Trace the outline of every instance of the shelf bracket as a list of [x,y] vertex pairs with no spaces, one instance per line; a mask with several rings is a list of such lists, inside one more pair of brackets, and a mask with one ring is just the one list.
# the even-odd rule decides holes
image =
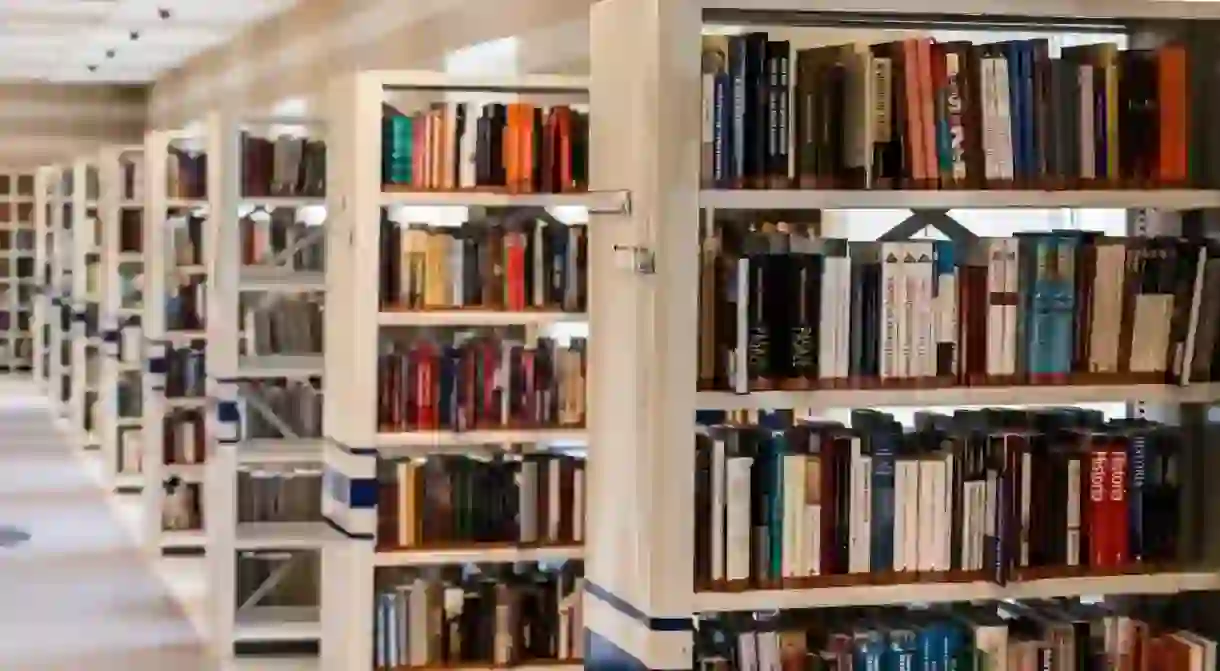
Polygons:
[[976,242],[979,237],[948,215],[948,211],[939,209],[931,210],[916,209],[912,211],[911,215],[878,238],[882,242],[892,242],[908,240],[926,228],[933,228],[939,231],[952,241],[959,244],[966,244]]
[[237,609],[238,613],[254,607],[283,581],[291,571],[299,556],[287,553],[274,553],[272,554],[259,554],[253,555],[263,558],[283,561],[266,579],[263,583],[248,596]]
[[237,390],[249,407],[255,411],[258,415],[271,424],[287,439],[299,439],[300,437],[284,420],[277,415],[255,391],[250,383],[240,383]]

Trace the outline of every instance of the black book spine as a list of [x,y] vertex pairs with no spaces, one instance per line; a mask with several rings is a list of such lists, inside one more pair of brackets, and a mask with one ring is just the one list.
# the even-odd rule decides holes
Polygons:
[[793,321],[790,325],[790,377],[816,379],[818,375],[818,368],[821,285],[823,270],[823,257],[815,254],[800,253],[793,255],[792,294]]
[[735,184],[747,176],[747,146],[749,134],[747,130],[752,124],[754,112],[750,103],[753,97],[748,85],[748,50],[745,36],[730,36],[728,43],[729,77],[729,88],[731,92],[731,124],[729,133],[730,147],[727,179]]
[[768,84],[766,68],[767,54],[767,33],[750,33],[746,35],[747,65],[747,104],[753,112],[751,122],[747,123],[747,149],[746,178],[750,186],[761,186],[766,177],[768,165],[767,139],[768,129]]

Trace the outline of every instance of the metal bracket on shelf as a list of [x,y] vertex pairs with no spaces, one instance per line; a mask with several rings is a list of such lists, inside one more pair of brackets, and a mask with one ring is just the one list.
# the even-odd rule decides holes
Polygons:
[[964,244],[976,242],[979,237],[948,215],[948,210],[913,210],[911,216],[901,222],[877,239],[883,242],[891,242],[907,240],[926,228],[930,227],[939,231],[955,243]]
[[283,581],[291,571],[294,565],[299,560],[300,555],[289,553],[242,553],[252,557],[283,562],[245,599],[237,609],[238,612],[254,607]]

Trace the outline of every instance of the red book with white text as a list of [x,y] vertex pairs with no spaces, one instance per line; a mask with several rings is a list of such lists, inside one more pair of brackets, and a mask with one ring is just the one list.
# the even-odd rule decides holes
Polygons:
[[1107,512],[1108,518],[1107,541],[1108,561],[1110,565],[1124,565],[1129,559],[1127,493],[1127,453],[1121,440],[1113,440],[1109,445],[1107,472]]
[[1086,486],[1087,496],[1084,506],[1085,529],[1088,536],[1088,551],[1087,563],[1090,568],[1100,568],[1108,565],[1110,557],[1109,531],[1110,527],[1108,498],[1109,462],[1105,444],[1096,439],[1090,441],[1086,476]]

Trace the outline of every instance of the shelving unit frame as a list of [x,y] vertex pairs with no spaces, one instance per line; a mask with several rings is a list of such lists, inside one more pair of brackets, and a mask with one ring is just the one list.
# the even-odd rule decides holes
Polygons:
[[[598,288],[590,305],[590,357],[599,372],[590,378],[589,537],[587,544],[585,614],[591,668],[691,668],[694,616],[698,612],[1041,596],[1160,593],[1216,589],[1216,572],[1066,579],[997,585],[910,585],[719,593],[694,591],[694,469],[692,422],[697,409],[953,405],[972,395],[970,390],[844,391],[737,395],[696,391],[698,223],[706,210],[811,209],[1058,207],[1182,210],[1216,207],[1220,192],[1213,188],[1147,191],[731,191],[702,189],[700,175],[702,77],[699,57],[704,24],[786,26],[882,25],[888,18],[930,26],[951,21],[1015,25],[1068,26],[1099,22],[1127,27],[1135,44],[1154,44],[1167,34],[1188,42],[1194,63],[1218,56],[1204,36],[1220,16],[1215,6],[1188,2],[1001,0],[916,0],[912,2],[801,0],[603,0],[592,7],[591,42],[592,91],[591,188],[628,190],[633,198],[630,213],[599,215],[590,227],[590,282]],[[1214,386],[1185,387],[1063,387],[1041,397],[1033,387],[978,389],[981,403],[1058,403],[1100,401],[1211,402],[1218,398]],[[1220,138],[1206,129],[1193,145],[1208,155],[1203,164],[1215,166]],[[1215,89],[1194,93],[1215,111]]]
[[54,247],[52,239],[54,234],[51,224],[55,196],[56,182],[52,168],[39,166],[35,173],[35,206],[34,213],[36,290],[33,302],[32,327],[33,331],[33,353],[32,370],[33,378],[39,390],[49,396],[52,390],[49,386],[50,372],[50,329],[53,325],[51,300],[53,293],[51,270]]
[[49,310],[50,338],[49,392],[52,410],[59,426],[71,427],[68,415],[71,405],[63,390],[71,378],[71,356],[64,356],[64,347],[71,342],[73,318],[72,289],[71,278],[72,274],[73,242],[69,209],[74,207],[74,170],[70,164],[49,166],[52,191],[50,218],[51,244],[50,250],[51,268],[50,285],[46,293]]
[[[487,443],[585,441],[584,430],[566,430],[379,433],[377,423],[377,359],[380,328],[399,326],[521,326],[530,328],[553,322],[583,320],[583,315],[447,311],[429,312],[382,312],[379,301],[379,222],[383,206],[551,207],[579,205],[591,211],[624,211],[631,206],[626,191],[512,195],[499,193],[412,191],[398,187],[382,189],[380,117],[386,90],[440,96],[447,92],[470,92],[509,99],[513,96],[544,95],[588,96],[588,78],[555,76],[465,77],[418,71],[366,71],[347,74],[333,80],[327,95],[329,110],[327,195],[328,213],[326,291],[324,432],[326,436],[323,512],[333,527],[349,540],[328,545],[323,552],[321,669],[373,669],[374,567],[577,559],[585,554],[581,548],[485,548],[462,550],[377,551],[374,547],[377,523],[377,466],[379,459],[464,451]],[[600,362],[590,355],[587,378],[600,376]],[[601,286],[591,277],[589,293],[594,296]],[[577,663],[545,667],[559,670],[581,665]]]
[[69,416],[71,429],[77,445],[87,449],[95,449],[101,446],[95,425],[89,429],[91,408],[88,402],[89,394],[96,394],[99,388],[99,370],[90,366],[89,361],[100,354],[101,341],[88,328],[88,313],[96,315],[101,293],[89,284],[89,266],[100,262],[101,246],[97,244],[99,194],[90,193],[90,176],[97,180],[97,156],[78,158],[72,163],[73,183],[72,203],[71,300],[73,317],[70,337],[72,389]]
[[[166,375],[168,367],[168,349],[184,340],[207,339],[207,332],[193,332],[187,335],[167,332],[166,304],[172,239],[166,235],[171,212],[209,208],[209,199],[181,199],[168,197],[168,163],[171,144],[177,141],[207,142],[205,137],[195,130],[155,130],[146,133],[144,145],[145,163],[145,224],[143,228],[144,268],[143,310],[141,317],[141,327],[144,343],[142,380],[143,426],[143,468],[142,507],[144,511],[144,541],[150,552],[196,554],[205,551],[208,520],[205,516],[201,530],[164,530],[162,514],[166,481],[175,477],[183,483],[200,483],[202,492],[206,469],[198,464],[171,466],[163,462],[164,416],[172,408],[209,406],[209,398],[170,399],[166,397]],[[212,225],[204,225],[202,238],[205,255],[214,245]],[[213,176],[214,167],[209,163],[208,180]]]
[[123,161],[130,156],[143,154],[144,145],[117,145],[104,148],[99,154],[100,220],[102,227],[102,261],[99,314],[99,329],[103,350],[98,402],[99,412],[97,432],[104,459],[106,476],[110,487],[119,492],[137,492],[144,486],[143,473],[122,472],[119,468],[120,446],[119,431],[140,431],[142,440],[143,417],[128,419],[119,417],[118,384],[122,375],[142,370],[141,347],[121,349],[121,341],[140,343],[140,327],[134,321],[140,311],[123,308],[120,268],[138,264],[143,271],[143,253],[137,257],[121,252],[121,226],[124,211],[139,211],[144,220],[145,201],[126,199],[124,189]]
[[[32,296],[30,292],[37,279],[36,274],[24,279],[19,275],[22,261],[32,260],[36,254],[33,248],[22,249],[18,243],[23,234],[32,234],[35,228],[33,211],[36,205],[34,171],[12,167],[0,170],[7,183],[7,191],[0,193],[0,204],[7,209],[7,215],[0,223],[9,239],[8,248],[0,252],[8,264],[7,275],[3,278],[8,325],[0,331],[0,342],[3,346],[0,352],[5,357],[0,362],[0,371],[20,375],[30,373],[32,364]],[[31,298],[22,301],[23,293]]]
[[316,439],[258,439],[257,450],[247,450],[244,428],[250,410],[241,397],[241,384],[268,378],[309,378],[321,375],[323,356],[240,357],[241,295],[246,292],[296,292],[322,289],[320,273],[280,272],[273,268],[252,270],[243,267],[241,216],[252,208],[296,208],[325,205],[325,198],[293,197],[245,197],[242,193],[243,157],[242,134],[244,129],[284,126],[305,127],[311,134],[324,132],[321,122],[292,118],[247,118],[218,113],[207,117],[209,217],[205,227],[212,243],[204,245],[209,284],[206,331],[207,339],[208,396],[213,401],[208,420],[204,497],[212,641],[223,658],[233,657],[236,643],[305,642],[320,639],[320,613],[312,608],[252,606],[240,610],[233,601],[237,586],[236,552],[311,549],[320,551],[325,544],[344,538],[324,523],[238,523],[237,471],[241,465],[255,463],[321,463],[321,441]]

